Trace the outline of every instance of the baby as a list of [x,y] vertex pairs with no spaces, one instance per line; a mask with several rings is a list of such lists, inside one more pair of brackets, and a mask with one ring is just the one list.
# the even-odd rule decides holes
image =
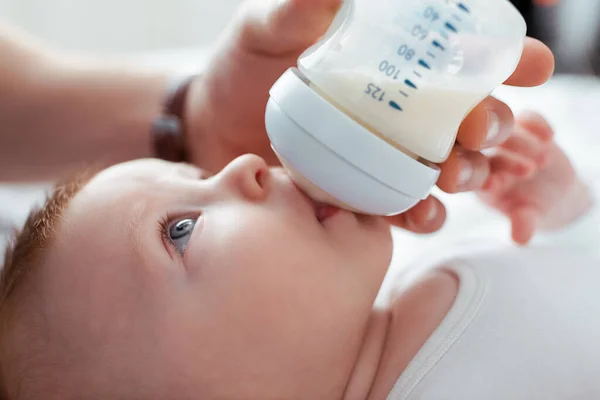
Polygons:
[[[433,264],[415,278],[406,277],[386,308],[373,308],[392,255],[391,231],[383,219],[359,215],[311,202],[280,169],[269,169],[263,160],[250,154],[235,160],[213,177],[193,167],[147,159],[114,166],[86,180],[85,176],[58,187],[42,209],[33,213],[6,258],[0,285],[0,350],[2,391],[5,399],[177,399],[498,399],[530,399],[599,398],[600,353],[594,339],[600,336],[600,298],[594,296],[600,270],[591,258],[523,249],[470,254]],[[551,229],[569,225],[590,208],[590,197],[561,150],[552,142],[550,129],[538,116],[521,117],[516,134],[493,157],[491,176],[482,199],[511,218],[515,239],[527,242],[537,227]],[[527,174],[516,175],[510,165],[529,165]]]

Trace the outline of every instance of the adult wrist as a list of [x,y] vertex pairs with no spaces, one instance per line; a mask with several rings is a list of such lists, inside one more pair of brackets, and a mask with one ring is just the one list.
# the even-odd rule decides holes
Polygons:
[[189,154],[188,125],[189,114],[187,105],[189,95],[192,85],[199,75],[197,74],[188,74],[190,75],[177,76],[172,78],[168,86],[164,97],[162,111],[160,115],[156,117],[152,124],[151,131],[151,138],[153,151],[153,155],[157,158],[173,162],[190,162]]
[[219,111],[215,97],[215,93],[209,86],[215,83],[204,75],[192,82],[186,106],[186,125],[188,152],[189,161],[202,169],[215,173],[224,167],[223,160],[229,161],[233,158],[222,141],[219,130],[231,123],[223,118],[223,113]]

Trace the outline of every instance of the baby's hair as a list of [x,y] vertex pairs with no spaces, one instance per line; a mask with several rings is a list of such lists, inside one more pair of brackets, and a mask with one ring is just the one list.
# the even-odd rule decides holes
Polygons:
[[[9,338],[12,327],[19,315],[15,310],[20,298],[25,294],[20,291],[24,284],[40,265],[59,225],[62,217],[71,200],[93,175],[91,169],[72,178],[57,184],[42,206],[32,211],[21,229],[14,232],[14,237],[8,244],[0,274],[0,400],[9,399],[9,392],[14,392],[14,388],[9,388],[16,383],[6,381],[10,371],[13,358],[8,355],[14,353]],[[19,354],[23,349],[17,349],[15,353]]]

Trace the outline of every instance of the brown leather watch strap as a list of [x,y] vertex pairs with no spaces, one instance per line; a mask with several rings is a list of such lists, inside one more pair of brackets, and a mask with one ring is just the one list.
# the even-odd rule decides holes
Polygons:
[[151,130],[151,137],[154,156],[167,161],[178,162],[183,162],[188,161],[186,145],[185,118],[185,111],[186,99],[192,82],[199,75],[187,75],[173,80],[168,89],[164,102],[162,114],[156,118],[153,122]]

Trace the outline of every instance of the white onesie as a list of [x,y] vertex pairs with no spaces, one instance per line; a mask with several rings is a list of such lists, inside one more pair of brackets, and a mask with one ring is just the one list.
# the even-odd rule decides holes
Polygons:
[[[583,400],[600,399],[600,207],[598,207],[558,234],[539,236],[531,247],[522,249],[510,245],[495,249],[475,246],[458,247],[448,261],[436,260],[427,265],[445,266],[456,273],[460,281],[457,297],[450,311],[398,380],[389,396],[389,400]],[[485,239],[485,231],[477,234]]]

